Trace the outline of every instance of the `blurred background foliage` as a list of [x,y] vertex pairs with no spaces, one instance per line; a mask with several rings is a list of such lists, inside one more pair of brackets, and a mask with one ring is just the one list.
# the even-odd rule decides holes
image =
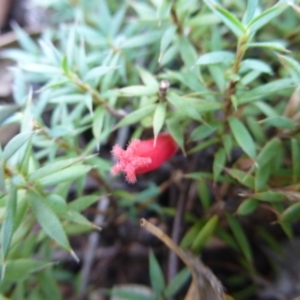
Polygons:
[[[1,136],[13,125],[18,124],[18,133],[2,143],[0,171],[1,277],[0,290],[2,299],[160,299],[183,299],[187,289],[190,275],[175,255],[138,227],[140,217],[149,218],[169,235],[181,248],[190,250],[204,261],[222,283],[227,294],[236,299],[292,299],[299,295],[299,256],[293,256],[299,244],[300,190],[300,95],[299,91],[300,67],[299,2],[290,0],[202,0],[138,0],[134,1],[76,0],[45,0],[30,3],[42,14],[43,23],[34,33],[15,22],[10,23],[18,46],[11,44],[1,50],[1,58],[16,62],[9,68],[14,78],[11,100],[2,100],[0,107]],[[163,131],[169,132],[181,148],[172,159],[157,170],[139,177],[137,184],[129,186],[122,177],[112,178],[109,171],[112,164],[110,149],[117,143],[124,147],[132,139],[156,136]],[[164,91],[161,82],[171,85]],[[150,253],[148,266],[148,246],[155,251]]]

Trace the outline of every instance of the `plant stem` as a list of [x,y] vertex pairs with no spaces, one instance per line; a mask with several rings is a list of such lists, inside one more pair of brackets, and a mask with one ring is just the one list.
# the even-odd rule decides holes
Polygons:
[[225,100],[225,120],[226,120],[231,111],[232,107],[232,103],[231,98],[233,94],[234,96],[235,90],[235,88],[238,81],[234,77],[238,75],[238,70],[239,72],[241,62],[244,56],[246,49],[244,46],[248,39],[248,35],[243,35],[239,38],[237,47],[235,60],[232,69],[232,73],[233,77],[230,82]]

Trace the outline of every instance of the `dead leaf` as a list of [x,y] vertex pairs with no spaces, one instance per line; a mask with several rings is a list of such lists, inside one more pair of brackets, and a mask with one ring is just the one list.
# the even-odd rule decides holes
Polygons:
[[299,88],[297,88],[292,95],[289,100],[285,108],[283,115],[284,116],[292,119],[295,120],[299,119],[300,98],[300,92]]
[[203,264],[200,259],[190,252],[180,248],[173,242],[171,238],[160,229],[154,225],[143,218],[140,221],[140,225],[159,239],[170,249],[175,252],[189,269],[192,275],[192,282],[189,289],[187,294],[183,300],[223,300],[225,297],[222,284],[220,282],[212,272],[212,271]]

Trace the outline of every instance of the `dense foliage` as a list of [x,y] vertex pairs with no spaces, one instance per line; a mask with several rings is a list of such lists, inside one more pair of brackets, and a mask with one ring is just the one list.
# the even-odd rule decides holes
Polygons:
[[[42,1],[49,11],[49,23],[36,41],[15,23],[13,27],[19,41],[20,48],[3,50],[0,55],[18,62],[12,70],[15,78],[13,99],[15,104],[0,105],[0,126],[8,126],[12,123],[20,123],[20,132],[5,145],[0,153],[1,277],[0,291],[3,299],[62,299],[57,282],[63,281],[63,266],[55,266],[54,253],[61,247],[78,260],[67,236],[77,236],[100,226],[107,231],[117,217],[137,222],[141,215],[158,217],[161,223],[169,222],[174,217],[181,222],[180,246],[200,255],[215,243],[232,248],[236,254],[233,264],[239,271],[221,280],[236,299],[245,299],[259,292],[262,275],[256,265],[255,249],[262,243],[275,251],[281,248],[276,236],[280,230],[292,240],[294,233],[293,224],[299,219],[300,141],[299,87],[300,67],[299,7],[291,1],[253,0],[244,1],[186,0],[139,0],[135,1],[73,0],[55,1]],[[127,184],[124,177],[110,177],[112,162],[110,151],[115,143],[123,145],[135,138],[155,138],[162,132],[169,132],[180,148],[176,155],[161,168],[144,175],[139,175],[136,185]],[[161,270],[152,252],[150,258],[150,277],[155,296],[143,296],[143,299],[167,299],[177,292],[189,278],[186,268],[180,273],[175,284],[166,287]],[[95,225],[91,216],[84,213],[88,207],[104,198],[109,201],[101,224]],[[177,189],[177,193],[167,193],[172,186]]]

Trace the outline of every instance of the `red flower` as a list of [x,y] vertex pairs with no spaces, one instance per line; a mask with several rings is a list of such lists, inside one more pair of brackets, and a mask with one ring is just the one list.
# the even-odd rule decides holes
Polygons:
[[125,151],[119,145],[115,145],[112,150],[112,155],[118,159],[118,161],[115,166],[112,167],[111,171],[113,175],[115,175],[122,171],[126,174],[126,180],[131,183],[136,183],[136,174],[140,174],[148,172],[157,168],[172,156],[175,154],[178,148],[177,145],[171,135],[167,133],[159,135],[156,140],[156,144],[154,139],[146,140],[143,141],[139,140],[135,140],[131,142]]

